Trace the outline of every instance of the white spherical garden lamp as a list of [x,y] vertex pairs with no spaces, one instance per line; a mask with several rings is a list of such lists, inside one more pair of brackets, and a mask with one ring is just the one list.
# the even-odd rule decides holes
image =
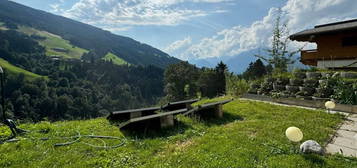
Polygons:
[[336,105],[333,101],[328,101],[325,103],[325,107],[328,109],[333,109],[337,106]]
[[286,131],[285,133],[288,139],[293,142],[298,142],[302,140],[303,138],[303,134],[299,128],[295,127],[289,127]]

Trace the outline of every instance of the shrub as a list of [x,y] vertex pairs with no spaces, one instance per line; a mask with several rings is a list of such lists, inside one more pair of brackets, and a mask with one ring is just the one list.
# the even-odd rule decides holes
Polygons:
[[232,96],[239,96],[244,94],[248,92],[249,87],[249,83],[245,80],[244,79],[234,78],[236,79],[231,79],[227,84],[227,93]]
[[261,84],[259,91],[258,89],[258,94],[269,95],[270,91],[274,90],[273,89],[273,83],[272,81],[270,82],[266,81],[262,83]]
[[357,85],[356,81],[354,81],[339,79],[341,80],[338,80],[336,85],[334,89],[334,94],[333,92],[332,98],[336,99],[338,103],[345,104],[357,105]]
[[248,91],[248,93],[257,94],[258,88],[259,90],[262,82],[261,80],[256,80],[251,82],[250,83],[250,87]]
[[318,88],[316,89],[316,93],[313,95],[320,98],[330,98],[333,93],[333,89],[334,89],[338,80],[337,78],[327,78],[329,79],[325,80],[319,84]]

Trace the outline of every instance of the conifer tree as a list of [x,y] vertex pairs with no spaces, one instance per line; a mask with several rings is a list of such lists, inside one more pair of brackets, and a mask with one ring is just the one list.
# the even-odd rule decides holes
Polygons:
[[294,64],[296,60],[293,58],[295,54],[301,50],[301,49],[294,51],[289,51],[288,44],[289,46],[289,32],[286,23],[282,23],[281,20],[281,11],[279,11],[279,13],[277,17],[276,18],[273,32],[272,37],[273,37],[270,48],[265,50],[267,53],[267,55],[259,55],[261,54],[255,55],[255,56],[263,60],[269,64],[272,65],[275,70],[279,72],[286,72],[289,64]]

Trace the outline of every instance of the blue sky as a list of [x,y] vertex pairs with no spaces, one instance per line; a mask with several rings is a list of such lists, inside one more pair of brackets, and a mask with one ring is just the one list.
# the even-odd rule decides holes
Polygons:
[[[353,0],[12,0],[31,7],[67,17],[105,29],[119,35],[127,36],[160,49],[174,56],[184,60],[191,60],[226,57],[236,57],[245,52],[259,48],[268,47],[274,22],[278,9],[281,8],[283,20],[287,23],[290,32],[296,32],[307,28],[311,28],[315,25],[325,23],[349,19],[357,17],[357,1]],[[292,47],[300,47],[302,44],[292,42]]]

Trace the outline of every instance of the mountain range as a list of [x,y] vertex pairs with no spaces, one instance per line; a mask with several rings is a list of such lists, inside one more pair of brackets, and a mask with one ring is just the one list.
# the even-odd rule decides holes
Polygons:
[[[255,62],[258,58],[254,56],[257,54],[262,54],[265,52],[261,49],[251,49],[253,50],[246,51],[234,56],[225,56],[217,58],[213,58],[195,59],[189,60],[190,63],[194,64],[199,67],[214,67],[221,61],[226,64],[230,72],[235,72],[233,73],[239,74],[243,73],[248,67],[251,62]],[[300,54],[296,54],[293,58],[295,61],[295,63],[288,66],[289,71],[290,70],[297,69],[307,69],[310,67],[303,64],[299,61],[300,57]],[[266,61],[265,64],[267,64]]]
[[221,61],[228,65],[229,71],[239,74],[245,71],[248,66],[250,62],[254,62],[257,58],[254,55],[258,53],[258,49],[254,49],[256,50],[252,50],[245,52],[243,52],[237,55],[233,56],[225,56],[217,58],[216,57],[212,58],[196,59],[189,60],[189,62],[196,65],[200,67],[214,67]]

